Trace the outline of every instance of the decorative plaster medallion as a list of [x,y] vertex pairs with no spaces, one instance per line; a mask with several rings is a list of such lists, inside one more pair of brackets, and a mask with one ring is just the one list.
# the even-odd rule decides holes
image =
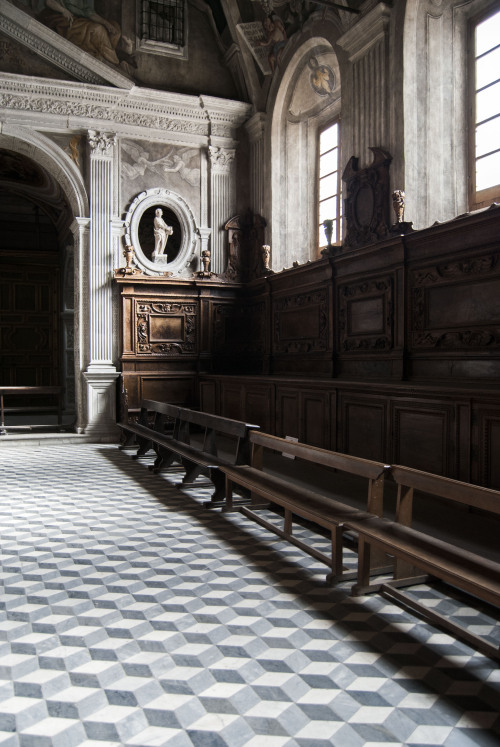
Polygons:
[[[198,233],[193,214],[185,200],[177,194],[169,190],[161,188],[153,188],[139,194],[131,203],[125,218],[125,244],[134,246],[136,264],[146,275],[161,275],[167,272],[180,275],[194,260],[198,242]],[[139,226],[142,217],[147,210],[156,206],[164,207],[174,212],[179,221],[181,232],[180,247],[175,257],[169,262],[163,258],[153,261],[147,257],[141,246],[139,235]]]
[[317,59],[315,57],[311,57],[308,64],[311,70],[310,79],[311,86],[318,95],[325,96],[329,95],[334,91],[336,84],[336,78],[332,69],[329,65],[319,64]]

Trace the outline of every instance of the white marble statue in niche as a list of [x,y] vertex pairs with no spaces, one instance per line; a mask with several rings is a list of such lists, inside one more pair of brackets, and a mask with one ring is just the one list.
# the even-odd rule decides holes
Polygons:
[[168,262],[168,258],[165,254],[165,250],[168,239],[173,233],[173,228],[166,223],[163,218],[163,212],[161,208],[157,208],[155,211],[154,226],[154,249],[152,255],[153,262]]

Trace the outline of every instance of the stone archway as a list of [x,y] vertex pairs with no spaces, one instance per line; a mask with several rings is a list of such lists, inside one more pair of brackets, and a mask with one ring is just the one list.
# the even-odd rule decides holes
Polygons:
[[[79,306],[80,296],[75,279],[78,275],[78,269],[82,248],[83,235],[76,220],[88,215],[88,200],[82,177],[77,167],[63,149],[44,136],[27,128],[4,125],[0,138],[0,149],[29,170],[9,173],[4,170],[2,181],[19,204],[25,203],[28,213],[38,210],[45,223],[50,222],[53,227],[52,241],[57,243],[58,247],[51,260],[49,250],[43,260],[48,268],[53,260],[54,272],[45,271],[44,276],[48,284],[42,293],[49,294],[49,284],[53,289],[53,295],[58,297],[57,308],[49,310],[53,317],[52,333],[47,335],[47,346],[53,346],[58,352],[58,383],[64,387],[65,393],[64,405],[67,418],[76,422],[76,428],[80,428],[84,407],[81,381],[81,351],[79,343]],[[43,374],[39,371],[35,377],[42,380],[27,383],[46,383],[55,378],[55,374]],[[24,267],[29,269],[30,253],[25,251]],[[36,273],[30,272],[31,279],[36,282]],[[30,327],[27,315],[25,327]],[[43,291],[36,291],[39,297]]]

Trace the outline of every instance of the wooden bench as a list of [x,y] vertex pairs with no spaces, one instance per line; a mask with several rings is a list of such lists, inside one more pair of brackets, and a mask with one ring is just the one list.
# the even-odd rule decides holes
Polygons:
[[[381,463],[334,452],[254,431],[249,434],[252,447],[251,465],[225,466],[220,467],[226,476],[226,510],[233,509],[233,492],[235,488],[244,488],[251,492],[252,502],[249,506],[239,506],[240,511],[266,528],[300,548],[328,566],[330,570],[327,579],[332,582],[354,577],[352,573],[346,572],[343,566],[343,531],[348,521],[355,516],[358,520],[381,514],[383,503],[383,486],[388,467]],[[330,471],[331,479],[328,492],[297,484],[287,474],[289,462],[287,457],[301,460],[314,468],[323,467]],[[293,514],[324,528],[330,533],[331,551],[328,555],[306,544],[293,535]],[[337,471],[366,479],[364,507],[360,508],[349,504],[345,499],[345,492],[336,493]],[[284,521],[282,529],[257,513],[258,508],[266,507],[262,500],[284,508]],[[279,454],[283,464],[278,465],[280,474],[264,471],[263,464],[266,449]],[[373,555],[371,572],[387,572],[387,566],[378,566]]]
[[[0,435],[7,435],[9,429],[31,429],[35,427],[34,425],[7,426],[5,423],[5,412],[27,413],[40,412],[57,412],[57,423],[60,427],[62,423],[62,407],[63,409],[62,397],[63,387],[59,386],[0,386]],[[21,398],[22,397],[41,396],[45,398],[44,404],[36,407],[30,406],[21,406],[5,407],[5,398],[11,396]],[[47,401],[51,398],[55,399],[55,404],[47,404]],[[48,426],[36,426],[40,428]]]
[[[459,546],[456,541],[444,538],[444,526],[441,533],[430,526],[418,529],[412,527],[414,503],[430,495],[440,502],[439,516],[449,516],[454,508],[470,507],[476,512],[484,512],[496,521],[500,518],[500,492],[401,466],[392,466],[391,476],[397,484],[398,490],[396,514],[395,520],[370,516],[360,521],[355,516],[345,522],[358,536],[358,579],[352,593],[359,594],[380,590],[384,595],[416,610],[490,656],[500,659],[500,649],[420,604],[413,597],[398,591],[398,587],[414,585],[425,580],[431,575],[496,607],[500,607],[500,561]],[[383,551],[394,559],[392,579],[384,584],[372,580],[371,553]]]
[[150,468],[153,472],[157,473],[177,462],[185,468],[185,474],[182,481],[184,486],[191,485],[200,474],[206,475],[215,487],[209,506],[223,505],[225,497],[225,477],[221,469],[223,465],[228,467],[250,462],[250,447],[249,434],[259,426],[174,405],[148,400],[144,400],[141,405],[140,415],[137,423],[119,423],[126,439],[120,448],[127,448],[133,438],[137,441],[138,448],[135,458],[145,455],[152,448],[156,454],[155,462]]

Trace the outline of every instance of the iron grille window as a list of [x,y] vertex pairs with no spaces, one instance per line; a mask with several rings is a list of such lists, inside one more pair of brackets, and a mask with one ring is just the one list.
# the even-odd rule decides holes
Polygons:
[[168,43],[180,46],[184,46],[184,0],[143,0],[141,13],[142,39],[164,43]]

